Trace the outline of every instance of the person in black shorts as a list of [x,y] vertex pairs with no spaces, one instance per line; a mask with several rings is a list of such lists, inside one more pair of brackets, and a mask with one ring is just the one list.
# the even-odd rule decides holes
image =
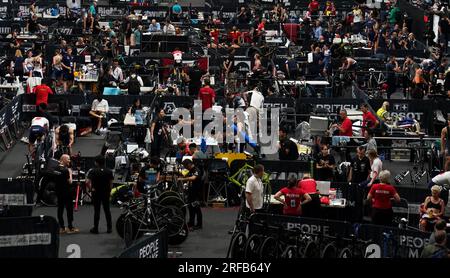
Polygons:
[[95,168],[91,169],[88,175],[88,179],[91,185],[94,208],[94,227],[89,231],[94,234],[99,234],[98,226],[100,218],[100,209],[102,205],[104,210],[105,216],[107,223],[107,233],[112,233],[112,224],[110,208],[110,194],[112,186],[112,183],[114,179],[112,171],[104,167],[105,163],[105,160],[103,156],[100,155],[95,158]]

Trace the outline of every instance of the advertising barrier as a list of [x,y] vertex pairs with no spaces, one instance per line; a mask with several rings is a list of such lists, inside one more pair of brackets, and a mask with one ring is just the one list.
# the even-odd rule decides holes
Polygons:
[[48,216],[36,216],[32,217],[0,218],[0,257],[5,258],[58,258],[59,242],[59,226],[55,218]]
[[297,230],[304,233],[318,235],[334,236],[339,235],[343,236],[353,233],[353,229],[352,224],[348,222],[313,218],[298,217],[270,214],[256,213],[251,216],[249,222],[249,234],[256,234],[260,233],[264,235],[265,229],[270,228],[281,227],[285,230]]
[[117,258],[167,258],[168,250],[168,243],[167,230],[164,229],[152,235],[145,236],[140,239],[133,245],[127,249],[121,254]]
[[34,186],[32,180],[20,179],[0,179],[0,217],[20,217],[31,216],[33,208]]

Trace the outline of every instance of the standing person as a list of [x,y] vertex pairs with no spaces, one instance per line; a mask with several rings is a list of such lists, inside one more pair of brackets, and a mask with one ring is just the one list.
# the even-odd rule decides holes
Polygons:
[[298,149],[297,145],[291,140],[287,136],[287,132],[286,128],[280,126],[279,131],[279,135],[280,145],[278,153],[279,153],[279,159],[282,160],[297,160],[299,156]]
[[[58,220],[60,227],[60,235],[65,233],[69,234],[78,233],[79,229],[75,228],[73,225],[73,203],[71,191],[72,179],[72,172],[70,168],[70,156],[65,154],[61,156],[58,167],[55,169],[56,179],[56,193],[58,201],[58,205],[57,214]],[[63,215],[64,210],[66,208],[68,225],[68,229],[66,230]]]
[[401,70],[395,58],[396,57],[391,56],[388,60],[388,62],[386,65],[386,70],[387,74],[386,75],[388,88],[387,91],[387,99],[390,99],[392,94],[395,93],[396,89],[397,89],[396,74],[397,72],[401,72]]
[[[447,120],[447,126],[442,129],[441,132],[441,153],[444,159],[444,164],[447,165],[447,162],[450,161],[450,116]],[[446,171],[450,171],[450,169],[443,169]]]
[[316,164],[317,176],[318,180],[323,181],[332,181],[334,177],[334,173],[335,161],[334,157],[330,153],[329,149],[327,145],[323,145]]
[[112,187],[112,183],[114,179],[112,171],[106,168],[105,167],[105,161],[104,156],[100,155],[95,158],[95,167],[89,171],[88,177],[88,181],[91,185],[94,208],[94,227],[90,231],[90,233],[96,234],[100,233],[98,229],[100,217],[100,209],[102,205],[103,207],[107,224],[107,233],[112,233],[112,224],[110,208],[110,194]]
[[357,147],[357,154],[353,161],[351,162],[351,166],[350,171],[348,177],[348,181],[354,183],[354,184],[358,184],[367,180],[369,176],[370,170],[370,161],[368,157],[366,155],[365,148],[361,146]]
[[[302,215],[302,206],[306,204],[311,201],[311,197],[306,193],[301,190],[297,185],[297,179],[291,176],[288,182],[288,186],[283,188],[275,194],[274,198],[280,202],[284,205],[283,210],[283,214],[286,215],[297,216]],[[285,196],[284,200],[280,197]]]
[[246,206],[248,214],[249,215],[256,212],[262,211],[264,203],[264,186],[262,180],[263,175],[264,177],[264,166],[259,164],[254,167],[252,177],[249,178],[246,183],[245,193],[246,201]]
[[69,46],[67,49],[67,51],[63,56],[62,62],[63,74],[63,79],[64,91],[67,92],[68,90],[72,85],[74,78],[73,72],[76,67],[76,63],[74,62],[74,58],[72,54],[73,52],[73,48]]
[[365,181],[359,184],[360,186],[365,187],[370,187],[379,180],[379,176],[382,170],[382,162],[378,156],[377,152],[375,150],[372,150],[368,151],[368,157],[370,161],[371,167],[369,178]]
[[[352,160],[350,170],[348,176],[348,182],[351,182],[352,186],[349,189],[349,194],[354,201],[355,199],[355,206],[358,208],[362,208],[364,204],[363,205],[363,200],[365,196],[365,190],[357,187],[357,185],[365,181],[369,178],[370,170],[370,161],[366,154],[365,149],[362,145],[357,148],[357,153],[356,157]],[[357,209],[352,212],[355,222],[361,221],[363,216],[363,212],[361,209]]]
[[212,108],[215,102],[216,94],[214,90],[210,86],[210,82],[209,78],[204,80],[204,85],[199,91],[198,97],[202,102],[202,111]]
[[374,137],[374,134],[372,130],[366,130],[364,133],[364,138],[366,139],[367,143],[361,146],[364,147],[365,147],[367,152],[371,150],[373,150],[377,152],[377,143]]
[[41,85],[38,85],[33,88],[33,93],[37,94],[36,95],[36,106],[38,106],[42,103],[44,103],[46,105],[48,105],[48,96],[51,94],[53,94],[53,92],[49,86],[48,85],[49,81],[46,79],[44,79]]
[[23,64],[25,59],[24,58],[22,55],[22,51],[19,49],[18,48],[15,52],[15,55],[12,61],[11,60],[11,65],[14,69],[14,75],[19,77],[20,79],[18,80],[22,81],[23,79],[24,69]]
[[369,105],[366,103],[361,105],[360,109],[363,114],[363,122],[362,135],[366,129],[373,129],[379,126],[379,122],[377,118],[369,111]]
[[[186,177],[179,178],[178,180],[184,182],[189,182],[188,194],[189,212],[189,218],[188,225],[190,230],[202,229],[202,223],[203,225],[202,216],[201,205],[200,203],[202,199],[202,192],[203,188],[202,184],[201,173],[200,171],[194,164],[191,159],[187,159],[183,162],[183,166],[189,171]],[[195,226],[195,219],[197,220],[197,224]]]
[[396,202],[400,202],[400,197],[396,190],[390,183],[390,173],[388,170],[384,170],[379,174],[380,180],[380,184],[374,184],[370,190],[367,196],[368,201],[372,202],[372,223],[376,225],[390,226],[392,225],[393,213],[391,199],[393,198]]
[[158,110],[157,108],[157,114],[153,121],[152,121],[150,129],[151,141],[152,142],[151,147],[151,152],[152,156],[160,156],[163,141],[166,136],[167,139],[167,134],[165,128],[166,124],[164,120],[165,116],[165,112],[163,108],[159,108]]

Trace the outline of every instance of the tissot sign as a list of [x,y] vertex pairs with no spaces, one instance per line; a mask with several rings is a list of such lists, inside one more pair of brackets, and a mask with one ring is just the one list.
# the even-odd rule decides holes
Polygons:
[[390,114],[391,116],[406,117],[415,119],[418,121],[422,121],[424,113],[422,112],[414,112],[410,111],[410,105],[407,103],[393,103],[392,106],[392,110]]

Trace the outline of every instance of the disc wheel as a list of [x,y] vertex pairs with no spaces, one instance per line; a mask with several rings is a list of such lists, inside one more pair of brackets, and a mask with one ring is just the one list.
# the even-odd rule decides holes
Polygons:
[[168,243],[171,245],[178,245],[184,242],[187,238],[189,234],[189,229],[187,225],[188,224],[184,224],[182,228],[179,233],[168,238]]
[[258,259],[259,255],[258,253],[260,245],[261,245],[262,241],[261,236],[256,234],[252,234],[248,239],[245,246],[244,257],[246,259]]
[[297,258],[297,249],[296,247],[291,245],[292,246],[287,246],[285,250],[283,252],[281,258],[286,259],[293,259]]
[[324,248],[321,253],[321,258],[337,258],[337,249],[334,242],[330,243],[328,243]]
[[311,241],[306,245],[303,256],[305,258],[319,258],[320,256],[320,252],[319,252],[317,244],[313,241]]
[[42,203],[46,206],[52,207],[57,206],[58,202],[58,199],[56,193],[56,184],[45,177],[41,177],[39,184],[40,192],[38,192],[38,193],[42,194],[40,199]]
[[245,250],[246,242],[247,239],[245,233],[241,232],[239,232],[232,238],[231,245],[230,258],[239,259],[243,259],[245,254]]
[[259,249],[259,255],[260,259],[269,260],[278,258],[277,257],[277,244],[276,240],[272,237],[268,237],[263,240],[263,241],[260,248]]

